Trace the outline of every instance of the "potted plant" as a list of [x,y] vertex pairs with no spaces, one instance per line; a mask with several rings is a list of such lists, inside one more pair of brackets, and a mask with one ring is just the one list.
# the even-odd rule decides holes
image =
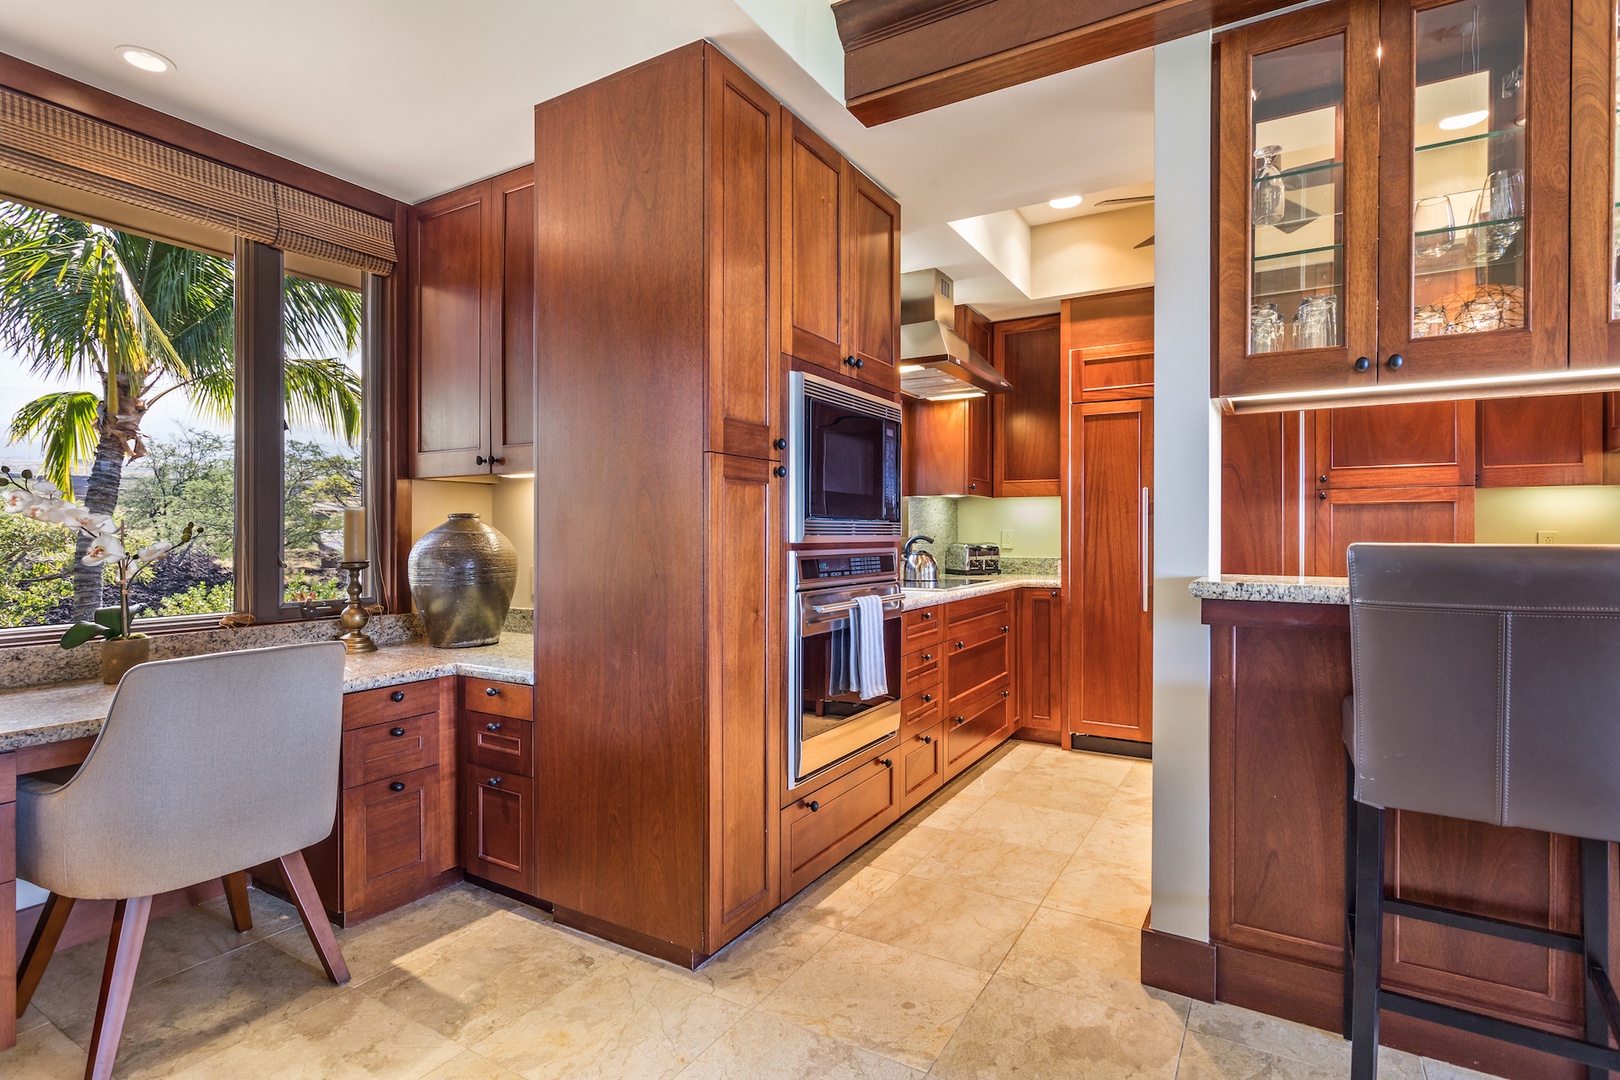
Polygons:
[[130,587],[156,563],[185,549],[202,531],[187,523],[178,542],[157,541],[132,554],[125,547],[125,523],[114,520],[111,515],[92,512],[65,499],[57,489],[25,469],[14,475],[8,466],[0,466],[0,507],[6,512],[60,525],[91,539],[82,563],[87,566],[111,566],[119,600],[118,606],[97,609],[91,621],[80,621],[69,627],[59,644],[69,650],[96,638],[102,640],[101,661],[103,681],[115,685],[130,668],[150,658],[150,638],[134,631],[130,600]]

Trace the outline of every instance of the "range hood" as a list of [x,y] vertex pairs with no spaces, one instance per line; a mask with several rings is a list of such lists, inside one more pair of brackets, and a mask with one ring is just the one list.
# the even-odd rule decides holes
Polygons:
[[926,399],[1010,391],[1013,386],[981,355],[954,331],[955,309],[952,280],[935,268],[901,275],[901,390],[909,396]]

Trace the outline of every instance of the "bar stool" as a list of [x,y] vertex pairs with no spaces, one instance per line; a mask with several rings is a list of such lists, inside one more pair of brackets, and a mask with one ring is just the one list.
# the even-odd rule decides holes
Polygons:
[[[1609,951],[1609,842],[1620,841],[1620,548],[1415,544],[1353,544],[1348,557],[1354,694],[1345,701],[1345,738],[1351,761],[1347,849],[1348,1025],[1352,1039],[1352,1080],[1375,1080],[1380,1009],[1586,1063],[1592,1080],[1620,1070],[1620,1052],[1609,1047],[1610,1031],[1620,1031],[1620,1007],[1606,969]],[[1395,809],[1544,831],[1581,839],[1582,934],[1574,935],[1384,896],[1385,811]],[[1584,958],[1585,1041],[1379,987],[1383,919],[1388,914],[1571,953]]]

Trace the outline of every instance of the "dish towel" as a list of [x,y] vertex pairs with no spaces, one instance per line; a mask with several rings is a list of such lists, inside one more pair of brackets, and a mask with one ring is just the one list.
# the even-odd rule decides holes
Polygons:
[[863,701],[885,696],[888,692],[884,634],[883,600],[874,594],[855,597],[855,607],[850,614],[850,643],[849,670],[853,689]]

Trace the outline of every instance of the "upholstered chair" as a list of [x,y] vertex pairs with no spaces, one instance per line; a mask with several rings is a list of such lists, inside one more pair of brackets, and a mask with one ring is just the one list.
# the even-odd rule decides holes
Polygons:
[[236,929],[251,929],[244,870],[276,862],[330,980],[341,985],[349,976],[301,851],[323,839],[333,827],[338,794],[344,647],[336,641],[230,652],[142,664],[127,672],[117,690],[103,728],[83,765],[70,779],[20,778],[17,807],[17,874],[51,892],[18,971],[18,1016],[25,1009],[45,970],[75,900],[115,900],[111,933],[85,1076],[110,1078],[154,895],[223,877]]

